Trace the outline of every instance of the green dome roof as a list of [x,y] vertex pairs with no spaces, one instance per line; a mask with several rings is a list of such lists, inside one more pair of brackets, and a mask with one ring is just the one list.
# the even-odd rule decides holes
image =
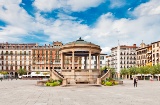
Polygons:
[[70,42],[65,45],[76,44],[93,44],[93,43],[85,41],[82,39],[81,40],[81,36],[78,40],[71,42]]

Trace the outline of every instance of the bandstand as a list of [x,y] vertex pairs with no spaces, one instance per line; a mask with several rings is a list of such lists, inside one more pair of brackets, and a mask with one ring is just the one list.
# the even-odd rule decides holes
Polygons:
[[[100,46],[94,44],[90,42],[85,41],[80,38],[78,40],[68,43],[64,45],[60,48],[61,60],[61,73],[59,73],[63,76],[64,84],[76,84],[81,83],[92,84],[96,84],[99,82],[98,78],[99,78],[101,73],[100,70],[100,54],[101,50]],[[95,57],[95,60],[94,65],[92,61],[92,64],[91,61],[92,57]],[[67,59],[70,58],[69,62],[67,62]],[[82,57],[84,61],[83,63],[82,61]],[[95,66],[92,66],[93,65]]]

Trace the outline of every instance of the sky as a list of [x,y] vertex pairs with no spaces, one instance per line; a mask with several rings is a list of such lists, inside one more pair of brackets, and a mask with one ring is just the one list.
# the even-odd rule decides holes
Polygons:
[[54,41],[59,41],[63,43],[63,44],[77,40],[80,37],[86,41],[91,42],[95,44],[100,45],[102,49],[102,53],[110,53],[110,49],[118,45],[118,39],[120,45],[130,45],[137,44],[138,47],[142,41],[147,44],[158,41],[160,40],[160,0],[0,0],[0,42],[19,43],[38,43],[39,45],[50,44]]

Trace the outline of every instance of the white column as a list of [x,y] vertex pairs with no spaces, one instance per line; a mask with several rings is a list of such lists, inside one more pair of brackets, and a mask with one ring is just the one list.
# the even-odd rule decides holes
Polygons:
[[85,55],[84,59],[85,58],[84,62],[85,61],[84,65],[85,64],[84,70],[85,69],[87,69],[87,57]]
[[96,69],[98,69],[97,66],[97,55],[95,55],[95,59],[96,65]]
[[63,52],[61,52],[61,71],[63,68]]
[[89,68],[91,71],[91,51],[89,51]]
[[72,69],[75,69],[74,64],[75,60],[74,62],[74,51],[72,51]]
[[97,61],[98,69],[100,69],[100,53],[97,57],[98,61],[97,59],[98,63]]
[[78,56],[78,62],[77,60],[78,64],[78,68],[76,69],[79,69],[79,60],[80,60]]

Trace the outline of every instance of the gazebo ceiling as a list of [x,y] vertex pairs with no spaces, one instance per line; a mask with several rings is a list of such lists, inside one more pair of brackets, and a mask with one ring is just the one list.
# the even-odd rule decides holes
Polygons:
[[[89,52],[90,51],[75,51],[74,54],[76,56],[88,56]],[[64,54],[67,56],[72,56],[72,52],[65,52]],[[93,56],[99,54],[97,53],[92,53],[91,55]]]

